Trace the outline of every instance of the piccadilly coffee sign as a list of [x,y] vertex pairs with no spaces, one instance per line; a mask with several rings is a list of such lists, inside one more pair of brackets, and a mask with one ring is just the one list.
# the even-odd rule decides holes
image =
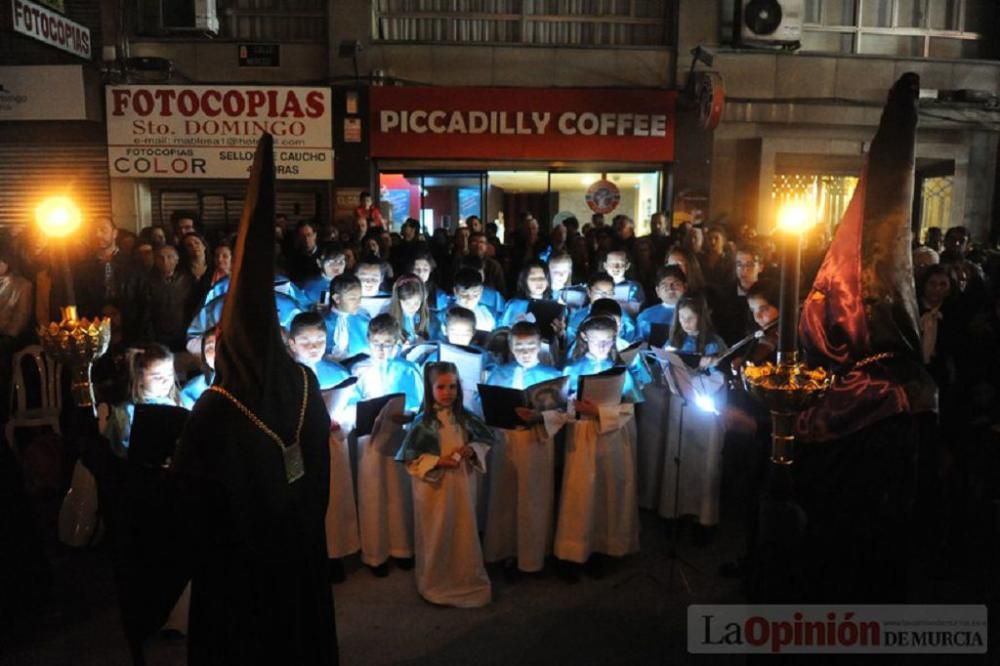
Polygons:
[[106,93],[109,163],[112,177],[133,178],[245,178],[249,172],[258,138],[266,131],[274,136],[276,173],[279,179],[327,180],[333,179],[333,156],[330,90],[325,88],[224,86],[111,86]]
[[671,91],[626,89],[448,88],[387,88],[371,89],[371,154],[377,157],[585,160],[668,161],[673,159],[676,92]]

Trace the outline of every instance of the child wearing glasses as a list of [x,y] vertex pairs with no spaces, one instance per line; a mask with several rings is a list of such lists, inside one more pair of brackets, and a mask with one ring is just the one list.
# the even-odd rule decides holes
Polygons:
[[[374,447],[371,436],[356,437],[357,465],[357,488],[362,562],[371,568],[376,577],[388,576],[388,561],[391,556],[401,569],[411,568],[413,555],[412,502],[406,471],[393,461],[392,455],[385,455]],[[367,343],[370,357],[352,366],[352,374],[359,378],[356,387],[357,402],[402,392],[405,396],[405,412],[412,414],[420,409],[423,393],[421,373],[414,364],[397,356],[401,339],[400,325],[391,315],[383,314],[372,319],[368,326]]]
[[342,247],[336,243],[327,243],[322,246],[320,253],[319,262],[321,271],[320,275],[309,278],[302,285],[302,292],[306,305],[314,307],[325,307],[328,302],[324,302],[324,292],[328,295],[331,281],[336,277],[344,273],[346,269],[346,257]]
[[[599,272],[592,275],[588,281],[588,299],[590,304],[575,311],[571,316],[568,322],[566,336],[567,346],[572,345],[577,338],[577,333],[580,326],[591,314],[591,304],[602,298],[615,299],[615,283],[613,278],[605,272]],[[637,329],[634,321],[628,313],[623,313],[619,336],[630,343],[637,339]]]

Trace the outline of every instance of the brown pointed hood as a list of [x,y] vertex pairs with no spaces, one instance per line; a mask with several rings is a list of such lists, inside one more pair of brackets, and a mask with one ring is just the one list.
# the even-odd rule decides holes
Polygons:
[[264,134],[258,142],[248,186],[234,253],[235,257],[223,311],[217,349],[216,382],[253,410],[259,407],[263,397],[282,384],[276,380],[291,378],[299,387],[293,394],[301,396],[300,372],[284,347],[273,295],[275,253],[274,234],[275,188],[273,140],[270,134]]
[[840,366],[858,362],[872,354],[891,352],[919,357],[918,311],[913,276],[910,217],[912,206],[914,174],[914,156],[919,78],[915,73],[903,74],[892,88],[858,185],[803,307],[799,330],[803,345],[812,359]]
[[936,401],[933,383],[921,365],[918,319],[911,250],[911,225],[919,76],[907,72],[892,87],[857,188],[804,303],[799,324],[800,339],[809,363],[832,367],[837,374],[833,386],[819,405],[803,414],[798,427],[808,439],[821,440],[838,438],[895,414],[933,409]]

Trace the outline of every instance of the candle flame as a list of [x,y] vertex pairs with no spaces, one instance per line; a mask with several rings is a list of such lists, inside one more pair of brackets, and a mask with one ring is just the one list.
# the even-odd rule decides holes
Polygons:
[[63,196],[55,196],[43,200],[36,209],[35,213],[36,219],[41,229],[48,235],[55,238],[64,237],[75,231],[82,224],[82,215],[79,209],[69,197]]
[[780,207],[778,213],[778,229],[790,233],[802,234],[808,231],[815,223],[816,214],[814,210],[804,202],[795,200],[784,202]]

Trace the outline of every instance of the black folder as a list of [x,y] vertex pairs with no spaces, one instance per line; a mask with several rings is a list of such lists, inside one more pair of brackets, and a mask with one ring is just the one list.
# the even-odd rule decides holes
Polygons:
[[551,341],[555,336],[552,324],[555,319],[564,317],[566,308],[562,304],[550,299],[532,299],[529,303],[527,311],[533,315],[536,323],[544,340]]
[[182,407],[169,405],[139,404],[135,407],[129,439],[128,461],[130,465],[139,465],[144,467],[159,468],[165,467],[174,455],[177,444],[190,412]]
[[405,400],[405,393],[392,393],[357,403],[357,412],[355,430],[356,436],[360,437],[370,435],[373,431],[375,422],[380,412],[390,400],[397,397],[401,397]]

